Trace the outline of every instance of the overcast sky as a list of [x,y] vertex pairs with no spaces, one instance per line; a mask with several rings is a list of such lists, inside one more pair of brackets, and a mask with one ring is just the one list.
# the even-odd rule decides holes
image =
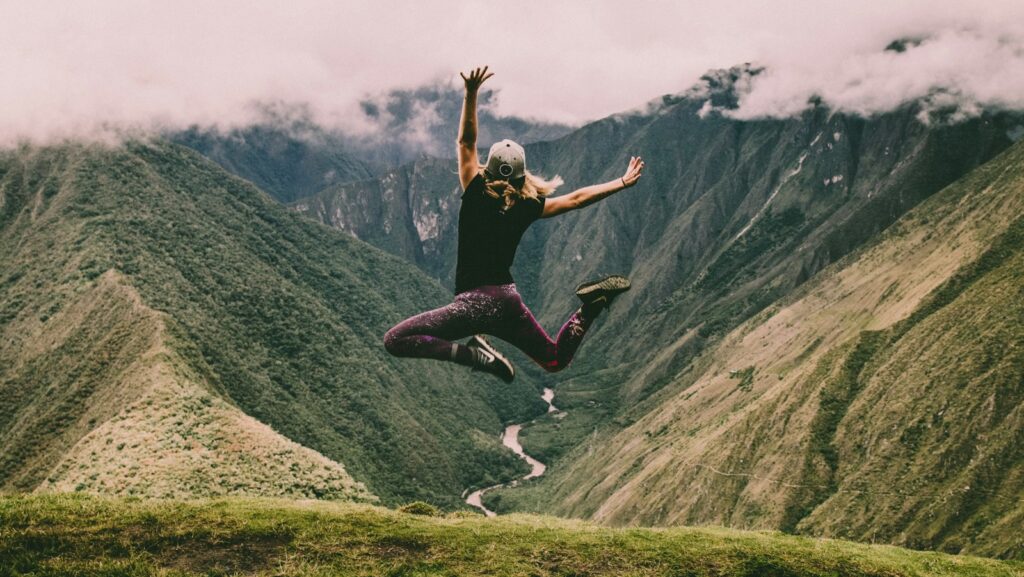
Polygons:
[[[578,124],[639,106],[663,94],[684,91],[707,69],[750,62],[767,67],[743,101],[739,116],[786,115],[800,111],[813,94],[837,108],[869,115],[942,89],[934,99],[957,103],[969,114],[983,107],[1024,108],[1024,0],[961,0],[835,1],[820,0],[697,2],[428,1],[422,2],[292,0],[271,2],[210,0],[192,2],[0,0],[0,142],[85,136],[103,129],[178,127],[195,123],[231,127],[253,121],[256,102],[306,103],[323,124],[356,129],[355,103],[365,95],[437,82],[462,82],[457,73],[487,63],[495,74],[485,85],[499,91],[499,113]],[[922,38],[925,42],[903,54],[882,51],[891,40],[900,37]]]

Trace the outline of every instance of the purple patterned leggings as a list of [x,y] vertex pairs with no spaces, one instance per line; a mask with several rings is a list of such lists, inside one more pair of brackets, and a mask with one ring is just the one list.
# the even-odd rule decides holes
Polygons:
[[489,334],[508,342],[521,350],[547,371],[552,372],[562,370],[569,364],[593,318],[585,319],[579,309],[573,313],[553,340],[546,334],[522,300],[514,284],[482,286],[457,294],[451,304],[406,319],[389,330],[384,337],[385,348],[394,356],[452,360],[452,342],[477,334]]

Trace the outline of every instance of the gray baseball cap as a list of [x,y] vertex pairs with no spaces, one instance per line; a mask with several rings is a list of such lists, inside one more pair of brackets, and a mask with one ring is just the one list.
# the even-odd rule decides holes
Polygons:
[[511,140],[506,139],[492,145],[490,149],[486,169],[493,179],[516,180],[525,177],[525,152],[522,146]]

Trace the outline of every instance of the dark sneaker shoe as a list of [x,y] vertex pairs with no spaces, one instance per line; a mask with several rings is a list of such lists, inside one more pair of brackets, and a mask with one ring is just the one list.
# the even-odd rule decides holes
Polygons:
[[511,383],[515,375],[515,370],[511,363],[501,354],[481,335],[475,335],[468,341],[466,346],[473,352],[474,358],[473,370],[477,370],[494,374],[507,383]]
[[630,289],[630,281],[625,277],[616,275],[612,275],[599,280],[578,285],[575,290],[576,294],[585,305],[596,305],[603,300],[603,306],[609,306],[616,296]]

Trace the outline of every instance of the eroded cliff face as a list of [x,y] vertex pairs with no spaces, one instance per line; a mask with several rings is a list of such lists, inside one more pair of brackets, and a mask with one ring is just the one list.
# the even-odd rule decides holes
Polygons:
[[461,190],[454,161],[424,157],[413,163],[389,170],[380,178],[330,187],[317,194],[293,203],[291,208],[414,263],[425,272],[451,288],[453,281],[457,241],[457,220]]

